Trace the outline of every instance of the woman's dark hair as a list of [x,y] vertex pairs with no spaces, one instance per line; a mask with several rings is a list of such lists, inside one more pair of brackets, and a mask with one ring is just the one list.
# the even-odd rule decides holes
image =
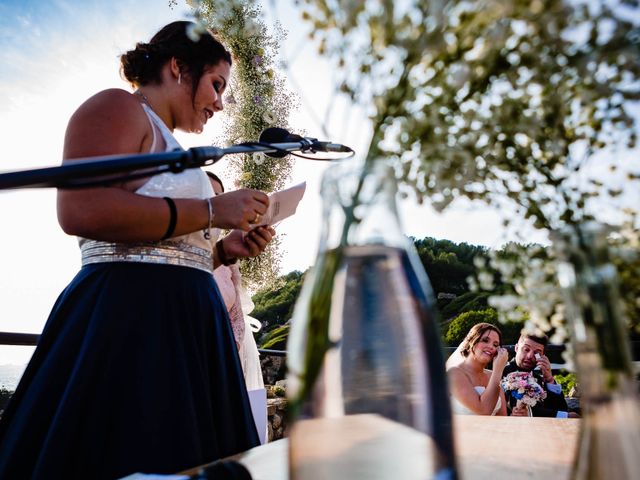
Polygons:
[[221,188],[222,188],[222,192],[225,192],[224,184],[218,176],[212,172],[208,171],[206,171],[206,174],[213,180],[220,184]]
[[232,64],[231,55],[219,41],[206,31],[198,36],[196,41],[192,40],[187,32],[190,28],[195,34],[196,24],[188,21],[178,21],[168,24],[156,33],[148,43],[137,43],[135,49],[126,52],[120,57],[121,67],[121,75],[135,87],[161,82],[162,67],[174,56],[178,61],[180,66],[190,76],[194,94],[205,67],[217,65],[222,60]]
[[480,341],[483,335],[488,331],[494,331],[498,334],[500,346],[502,343],[502,333],[498,327],[489,323],[482,322],[473,326],[468,333],[465,338],[460,352],[463,357],[467,357],[471,353],[473,349]]

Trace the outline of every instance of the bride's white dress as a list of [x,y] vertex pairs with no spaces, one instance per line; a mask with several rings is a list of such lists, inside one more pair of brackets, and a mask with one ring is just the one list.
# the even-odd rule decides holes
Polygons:
[[[454,414],[475,415],[475,412],[472,411],[465,406],[454,397],[452,395],[451,400],[452,409]],[[499,395],[493,411],[492,411],[491,415],[494,416],[498,413],[501,407],[501,399]],[[487,389],[483,386],[474,386],[474,388],[479,396]]]

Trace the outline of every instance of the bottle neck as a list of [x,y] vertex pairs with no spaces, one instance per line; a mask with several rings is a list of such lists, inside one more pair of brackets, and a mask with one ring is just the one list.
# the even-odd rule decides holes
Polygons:
[[320,252],[341,247],[371,245],[382,245],[401,248],[405,246],[406,240],[400,222],[396,204],[397,184],[393,171],[385,160],[370,163],[367,169],[357,162],[343,162],[329,168],[323,177],[322,194],[324,203],[322,237],[320,243]]

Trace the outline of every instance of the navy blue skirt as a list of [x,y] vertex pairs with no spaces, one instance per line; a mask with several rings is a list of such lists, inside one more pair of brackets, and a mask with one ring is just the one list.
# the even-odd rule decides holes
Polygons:
[[51,479],[55,478],[114,479],[134,472],[173,473],[246,450],[259,444],[234,340],[227,313],[212,275],[192,268],[138,263],[107,263],[84,266],[56,302],[33,356],[14,395],[0,421],[0,479]]

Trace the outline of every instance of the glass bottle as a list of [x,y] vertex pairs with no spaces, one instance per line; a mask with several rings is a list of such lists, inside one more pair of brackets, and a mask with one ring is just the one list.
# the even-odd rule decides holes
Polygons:
[[572,474],[573,480],[596,479],[627,479],[636,478],[640,471],[640,403],[633,371],[627,327],[622,311],[616,268],[610,259],[605,228],[595,223],[586,223],[562,232],[555,244],[562,262],[559,269],[559,280],[564,292],[566,305],[566,315],[571,327],[571,343],[578,380],[580,386],[583,417]]
[[290,479],[294,480],[358,478],[457,479],[453,447],[451,411],[442,349],[434,300],[428,278],[410,241],[402,234],[395,202],[397,188],[393,172],[386,161],[374,161],[366,171],[353,160],[330,166],[324,175],[321,190],[324,204],[322,233],[317,261],[305,280],[293,314],[288,345],[287,397],[290,417],[289,446]]

